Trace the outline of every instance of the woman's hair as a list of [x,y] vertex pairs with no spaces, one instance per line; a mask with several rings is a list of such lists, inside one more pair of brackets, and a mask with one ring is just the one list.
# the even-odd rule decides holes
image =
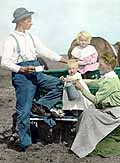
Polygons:
[[100,58],[107,64],[111,65],[112,69],[114,69],[117,63],[116,58],[113,54],[109,52],[106,52],[102,54]]
[[76,59],[69,59],[67,63],[67,67],[70,68],[78,68],[79,66],[78,61],[77,63]]
[[83,36],[90,42],[92,37],[93,36],[89,35],[91,34],[85,31],[82,31],[78,33],[77,36],[77,42],[79,42],[80,37]]
[[120,47],[120,42],[119,41],[117,42],[112,46],[116,46]]

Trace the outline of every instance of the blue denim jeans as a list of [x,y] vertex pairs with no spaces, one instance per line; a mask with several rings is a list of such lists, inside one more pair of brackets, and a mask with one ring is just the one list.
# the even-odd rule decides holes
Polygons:
[[[40,104],[47,107],[50,110],[56,103],[62,99],[63,89],[63,84],[58,78],[48,75],[45,74],[41,72],[35,72],[31,74],[25,74],[12,72],[12,83],[15,89],[16,93],[16,105],[17,119],[18,131],[19,135],[20,143],[21,148],[24,148],[32,144],[30,128],[30,114],[32,106],[32,104],[37,88],[44,89],[46,92],[45,96],[41,97],[38,101],[38,104]],[[38,61],[34,60],[35,61],[32,61],[22,62],[17,65],[26,66],[30,65],[34,66],[38,66],[40,65]]]

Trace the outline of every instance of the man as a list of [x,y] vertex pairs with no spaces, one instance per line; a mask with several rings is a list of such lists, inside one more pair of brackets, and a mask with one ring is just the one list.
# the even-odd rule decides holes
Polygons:
[[30,114],[32,106],[33,99],[37,88],[39,87],[47,92],[47,94],[40,99],[38,103],[39,107],[37,107],[37,111],[39,114],[39,108],[41,107],[45,107],[47,109],[51,112],[58,114],[58,112],[52,108],[61,98],[62,97],[63,85],[59,79],[51,76],[49,76],[41,72],[43,68],[39,63],[37,60],[37,55],[44,56],[52,60],[57,61],[64,63],[66,63],[66,61],[63,57],[48,49],[43,45],[37,37],[33,36],[32,36],[28,33],[25,31],[30,29],[32,25],[32,17],[31,17],[34,12],[29,12],[27,9],[23,8],[18,8],[14,11],[13,15],[14,19],[11,23],[16,23],[15,31],[10,34],[4,43],[2,60],[1,61],[1,65],[12,71],[12,83],[15,89],[16,93],[16,107],[17,119],[18,131],[20,142],[20,146],[23,151],[29,150],[32,144],[30,129]]

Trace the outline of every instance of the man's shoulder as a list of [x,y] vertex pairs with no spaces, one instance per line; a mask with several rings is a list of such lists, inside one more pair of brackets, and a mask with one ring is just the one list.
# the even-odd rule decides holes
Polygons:
[[10,32],[12,33],[9,33],[6,37],[4,41],[7,42],[12,42],[10,43],[15,42],[14,36],[14,32]]

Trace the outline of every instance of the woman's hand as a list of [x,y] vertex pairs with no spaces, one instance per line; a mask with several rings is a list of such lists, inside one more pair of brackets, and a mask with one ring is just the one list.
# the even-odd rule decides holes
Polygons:
[[76,80],[74,84],[77,89],[81,91],[83,91],[84,88],[81,84],[79,80]]
[[21,66],[20,70],[18,71],[21,73],[30,74],[34,72],[35,72],[35,67],[33,66],[25,66],[27,67]]

